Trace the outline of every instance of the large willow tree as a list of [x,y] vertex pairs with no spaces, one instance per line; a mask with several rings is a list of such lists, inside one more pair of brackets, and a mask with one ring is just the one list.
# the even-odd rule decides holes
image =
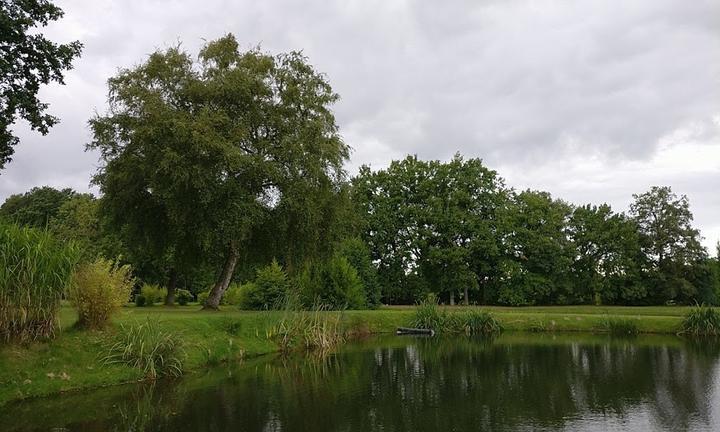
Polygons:
[[183,268],[200,259],[217,259],[219,271],[205,307],[215,309],[231,280],[240,257],[248,255],[247,247],[260,229],[267,230],[268,222],[278,217],[277,229],[306,230],[307,239],[318,240],[312,231],[321,228],[322,207],[343,179],[342,163],[348,158],[348,147],[342,142],[330,107],[338,98],[322,74],[317,73],[300,53],[294,52],[272,56],[257,50],[241,52],[234,37],[229,35],[205,45],[196,60],[178,47],[156,52],[144,63],[132,69],[122,71],[109,81],[109,112],[90,121],[95,138],[89,148],[100,149],[103,164],[95,178],[104,195],[104,211],[135,244],[146,244],[158,255],[165,256],[171,268]]

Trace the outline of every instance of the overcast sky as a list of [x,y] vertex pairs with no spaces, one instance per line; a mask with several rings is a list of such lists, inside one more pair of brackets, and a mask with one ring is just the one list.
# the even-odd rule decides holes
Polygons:
[[447,159],[458,151],[467,157],[480,157],[516,188],[542,189],[576,204],[609,202],[617,211],[625,211],[634,194],[643,192],[653,185],[667,185],[690,198],[696,222],[711,250],[720,238],[720,0],[479,1],[436,1],[363,0],[339,2],[321,1],[251,1],[56,0],[67,15],[45,30],[56,41],[80,40],[86,47],[74,70],[67,74],[66,85],[44,88],[41,95],[61,121],[45,138],[18,123],[16,130],[21,139],[12,163],[0,174],[0,199],[42,184],[89,191],[89,179],[97,166],[97,154],[83,152],[90,137],[86,120],[106,106],[106,80],[120,68],[137,64],[153,51],[180,42],[194,54],[203,42],[232,31],[245,49],[259,45],[268,52],[303,50],[317,69],[325,73],[341,98],[335,108],[342,135],[354,150],[348,169],[353,172],[364,163],[380,169],[393,160],[413,153],[422,158]]

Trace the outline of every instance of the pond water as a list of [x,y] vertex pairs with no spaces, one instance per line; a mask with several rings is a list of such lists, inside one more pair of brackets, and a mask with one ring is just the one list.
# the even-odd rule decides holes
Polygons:
[[6,405],[0,411],[0,430],[5,431],[437,431],[720,431],[720,350],[715,344],[686,342],[679,338],[643,336],[630,340],[578,334],[562,335],[507,333],[495,339],[391,337],[375,338],[345,346],[341,352],[329,356],[267,357],[246,361],[242,364],[215,368],[205,374],[194,374],[183,379],[151,385],[121,386]]

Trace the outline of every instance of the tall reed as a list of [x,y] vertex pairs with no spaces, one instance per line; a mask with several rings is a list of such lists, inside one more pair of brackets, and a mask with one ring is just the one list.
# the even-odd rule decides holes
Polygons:
[[102,360],[106,364],[120,363],[141,370],[146,378],[151,379],[164,376],[179,376],[183,373],[185,354],[180,337],[175,334],[162,330],[156,321],[147,320],[130,326],[121,326],[121,334],[114,344],[110,346],[106,355]]
[[345,335],[341,327],[341,315],[336,312],[328,312],[324,306],[316,306],[309,310],[287,310],[278,324],[271,328],[267,336],[277,344],[281,351],[286,353],[296,350],[327,352],[334,349],[345,341]]
[[63,244],[46,231],[12,225],[0,225],[0,340],[25,342],[53,337],[58,326],[57,315],[61,299],[68,284],[79,256],[79,250],[71,244]]
[[685,316],[681,325],[681,334],[688,334],[694,336],[720,336],[720,313],[714,308],[703,305],[698,305],[690,310]]

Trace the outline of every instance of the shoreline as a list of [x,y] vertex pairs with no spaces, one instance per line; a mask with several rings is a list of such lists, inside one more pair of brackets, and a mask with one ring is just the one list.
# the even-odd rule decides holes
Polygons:
[[[73,328],[76,317],[74,311],[65,305],[60,311],[61,330],[54,340],[24,345],[8,345],[0,347],[0,406],[19,401],[58,394],[144,382],[141,372],[124,365],[102,365],[99,359],[119,327],[147,319],[156,320],[164,330],[181,336],[186,351],[185,374],[189,375],[227,363],[279,353],[279,347],[267,338],[267,332],[283,316],[283,312],[275,311],[256,312],[237,310],[228,305],[218,312],[199,311],[197,305],[168,307],[158,306],[140,308],[126,307],[113,320],[113,325],[102,331],[86,331]],[[602,324],[609,319],[632,319],[637,325],[641,339],[643,334],[675,335],[687,308],[675,306],[651,307],[556,306],[548,307],[522,307],[518,308],[477,306],[494,314],[507,332],[564,333],[606,333]],[[388,306],[377,310],[341,311],[344,329],[356,334],[377,335],[393,333],[397,327],[407,326],[414,313],[412,306]],[[446,310],[458,311],[475,306],[442,307]]]

